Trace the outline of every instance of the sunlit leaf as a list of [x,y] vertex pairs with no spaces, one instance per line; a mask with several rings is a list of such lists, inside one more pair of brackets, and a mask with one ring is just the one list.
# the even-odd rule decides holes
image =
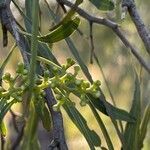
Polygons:
[[1,122],[0,123],[0,135],[1,133],[4,138],[6,135],[6,131],[7,133],[6,127],[3,121]]
[[80,19],[77,17],[75,17],[75,18],[64,23],[57,27],[56,29],[49,33],[43,36],[38,37],[38,40],[42,42],[49,43],[54,43],[64,39],[71,35],[78,27],[80,22]]
[[140,94],[141,96],[140,91],[140,85],[137,74],[136,75],[135,84],[135,88],[133,100],[132,105],[130,112],[130,116],[131,114],[135,119],[136,117],[136,121],[134,123],[128,122],[126,125],[125,131],[124,134],[125,142],[124,149],[127,150],[135,150],[140,148],[138,148],[139,140],[139,136],[140,136],[139,132],[141,117],[141,109]]
[[114,8],[114,3],[110,0],[90,0],[90,1],[94,6],[100,10],[108,11],[109,10],[113,10]]
[[[71,20],[72,20],[72,19],[74,16],[76,12],[72,7],[67,13],[64,18],[60,21],[59,22],[59,23],[52,27],[50,30],[51,31],[55,30],[57,28],[62,24],[66,23]],[[84,0],[76,0],[75,4],[76,6],[80,5],[83,1]],[[55,13],[54,15],[52,11],[51,14],[51,15],[55,16],[53,18],[57,17],[56,16]]]

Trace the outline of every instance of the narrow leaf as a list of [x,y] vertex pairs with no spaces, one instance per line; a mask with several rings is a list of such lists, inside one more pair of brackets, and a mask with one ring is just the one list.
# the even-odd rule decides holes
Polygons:
[[0,123],[1,123],[3,119],[6,114],[10,109],[11,107],[15,102],[15,100],[12,101],[8,103],[4,105],[6,106],[2,106],[4,107],[0,109]]
[[80,22],[80,19],[77,17],[75,17],[75,18],[64,23],[63,23],[54,30],[46,35],[38,37],[38,40],[42,42],[49,43],[54,43],[64,39],[71,35],[78,27]]
[[[24,17],[25,22],[25,26],[27,30],[28,33],[31,33],[32,29],[31,28],[32,24],[31,19],[32,21],[32,8],[33,0],[29,0],[31,1],[27,0],[25,1],[25,5],[26,15],[28,17]],[[25,19],[28,18],[29,20]],[[28,21],[30,20],[30,22]]]
[[50,131],[52,123],[51,122],[51,118],[50,113],[47,108],[43,100],[38,100],[34,102],[35,108],[36,111],[39,117],[42,121],[43,127],[48,131]]
[[77,109],[71,104],[66,104],[66,102],[63,106],[65,110],[70,118],[80,131],[83,135],[87,141],[87,142],[89,145],[90,149],[94,150],[95,148],[95,146],[100,146],[101,144],[101,142],[99,136],[92,130],[90,130],[88,126],[86,121]]
[[0,123],[0,133],[4,138],[6,135],[6,131],[7,133],[6,127],[3,121],[1,122]]
[[[106,101],[105,97],[103,93],[100,88],[100,90],[101,94],[99,99],[98,97],[97,99],[92,96],[93,95],[88,94],[88,96],[93,105],[100,111],[105,114],[112,117],[112,118],[121,120],[133,122],[134,120],[129,114],[129,113],[124,110],[120,109],[117,108],[112,105]],[[79,54],[79,53],[74,44],[70,38],[68,38],[67,37],[66,42],[71,52],[79,64],[83,72],[87,78],[92,84],[93,82],[93,80],[89,71],[87,67],[84,63]]]
[[109,11],[114,9],[114,3],[110,0],[90,0],[90,1],[96,8],[100,10],[106,11],[110,10]]
[[136,75],[135,84],[135,88],[133,100],[132,106],[130,111],[130,115],[132,115],[135,119],[136,117],[136,121],[134,123],[128,122],[126,125],[125,131],[124,134],[125,142],[124,149],[127,150],[134,150],[138,149],[139,139],[138,141],[139,137],[139,130],[141,118],[141,111],[140,94],[140,85],[137,74]]
[[[69,11],[69,13],[68,11],[66,16],[65,14],[65,17],[56,25],[49,30],[52,31],[57,28],[62,24],[66,23],[73,18],[76,12],[72,7]],[[76,6],[80,5],[83,1],[84,0],[76,0],[75,4]],[[57,16],[55,14],[53,16]],[[52,12],[51,15],[53,14]],[[50,9],[49,11],[51,11]],[[56,17],[52,17],[54,18]]]
[[147,128],[150,121],[150,103],[145,110],[144,116],[141,124],[140,131],[140,137],[139,135],[140,140],[139,145],[139,149],[142,149],[144,140],[147,132]]

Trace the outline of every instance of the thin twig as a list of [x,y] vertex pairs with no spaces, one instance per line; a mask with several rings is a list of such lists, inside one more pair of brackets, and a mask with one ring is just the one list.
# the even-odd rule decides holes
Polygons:
[[6,47],[8,43],[8,41],[7,28],[5,27],[6,26],[2,24],[3,37],[3,47]]
[[94,47],[93,34],[93,22],[89,22],[90,28],[90,38],[91,52],[90,59],[90,63],[93,64],[93,60],[94,52]]
[[62,0],[56,0],[58,4],[59,5],[60,5],[65,14],[67,11],[64,5],[61,1]]
[[147,63],[144,59],[139,53],[137,49],[129,42],[120,29],[118,25],[114,22],[108,19],[100,17],[96,17],[91,15],[81,8],[75,5],[67,0],[61,0],[63,4],[72,8],[75,9],[78,14],[87,20],[92,22],[95,23],[107,26],[108,27],[114,31],[114,32],[120,39],[127,48],[131,48],[130,49],[132,53],[137,59],[142,66],[146,69],[149,74],[150,72],[150,64],[147,64]]

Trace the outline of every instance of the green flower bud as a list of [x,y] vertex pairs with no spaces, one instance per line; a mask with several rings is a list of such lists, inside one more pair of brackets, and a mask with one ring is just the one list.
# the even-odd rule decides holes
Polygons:
[[75,61],[71,58],[67,58],[67,66],[71,66],[75,64]]
[[23,92],[26,88],[26,86],[24,85],[23,86],[22,84],[21,89]]
[[17,66],[19,68],[24,68],[24,64],[21,62],[19,62]]
[[46,96],[46,94],[44,90],[42,90],[41,93],[42,97]]
[[76,79],[75,82],[76,85],[81,85],[82,81],[83,80]]
[[24,69],[24,64],[21,62],[19,62],[17,66],[16,73],[22,74]]
[[83,88],[89,88],[90,87],[90,83],[87,81],[83,81],[83,85],[82,83]]
[[86,101],[82,100],[80,102],[81,107],[87,106],[85,105],[87,104]]
[[81,69],[80,66],[74,66],[74,74],[76,77],[78,73]]
[[62,99],[62,95],[61,94],[57,94],[56,97],[57,100],[61,100]]
[[53,66],[53,71],[57,72],[58,70],[59,69],[55,66]]
[[44,78],[49,78],[50,74],[49,70],[45,70],[47,71],[44,71]]
[[60,107],[58,102],[57,104],[53,105],[53,110],[56,111],[60,111]]
[[23,75],[27,75],[28,74],[28,70],[26,69],[23,70]]
[[56,86],[56,83],[52,82],[51,84],[50,82],[50,87],[53,88],[57,87]]
[[14,78],[12,78],[10,73],[5,73],[3,77],[2,78],[5,82],[10,83],[8,84],[12,83],[13,79]]
[[98,80],[97,80],[93,83],[95,84],[99,87],[101,84],[102,83]]
[[96,91],[94,94],[95,99],[96,98],[99,98],[101,94],[100,91]]

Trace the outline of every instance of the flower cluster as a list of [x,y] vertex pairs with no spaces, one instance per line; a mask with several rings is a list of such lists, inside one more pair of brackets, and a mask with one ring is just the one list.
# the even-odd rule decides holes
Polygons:
[[[65,64],[60,67],[58,67],[55,65],[51,67],[51,74],[49,70],[44,71],[44,72],[43,76],[37,75],[35,80],[35,84],[33,90],[34,94],[35,94],[37,99],[40,100],[44,99],[45,94],[44,90],[47,88],[51,88],[53,91],[56,99],[58,100],[57,104],[52,107],[56,110],[58,110],[65,102],[69,101],[69,97],[71,93],[75,95],[80,98],[80,106],[84,106],[88,103],[88,99],[87,94],[90,94],[96,98],[100,97],[99,85],[100,87],[100,81],[96,81],[92,84],[85,80],[80,78],[78,78],[79,70],[80,72],[80,67],[74,64],[76,63],[72,60],[72,59],[68,58],[66,64]],[[14,77],[11,76],[10,73],[5,73],[2,79],[2,80],[8,84],[8,89],[4,89],[1,85],[0,90],[0,99],[11,100],[9,99],[14,100],[17,102],[21,102],[23,98],[23,94],[27,91],[29,87],[28,76],[28,71],[25,67],[23,63],[19,63],[17,68],[16,71],[16,76]],[[74,69],[73,73],[68,72],[68,70],[71,66]]]

